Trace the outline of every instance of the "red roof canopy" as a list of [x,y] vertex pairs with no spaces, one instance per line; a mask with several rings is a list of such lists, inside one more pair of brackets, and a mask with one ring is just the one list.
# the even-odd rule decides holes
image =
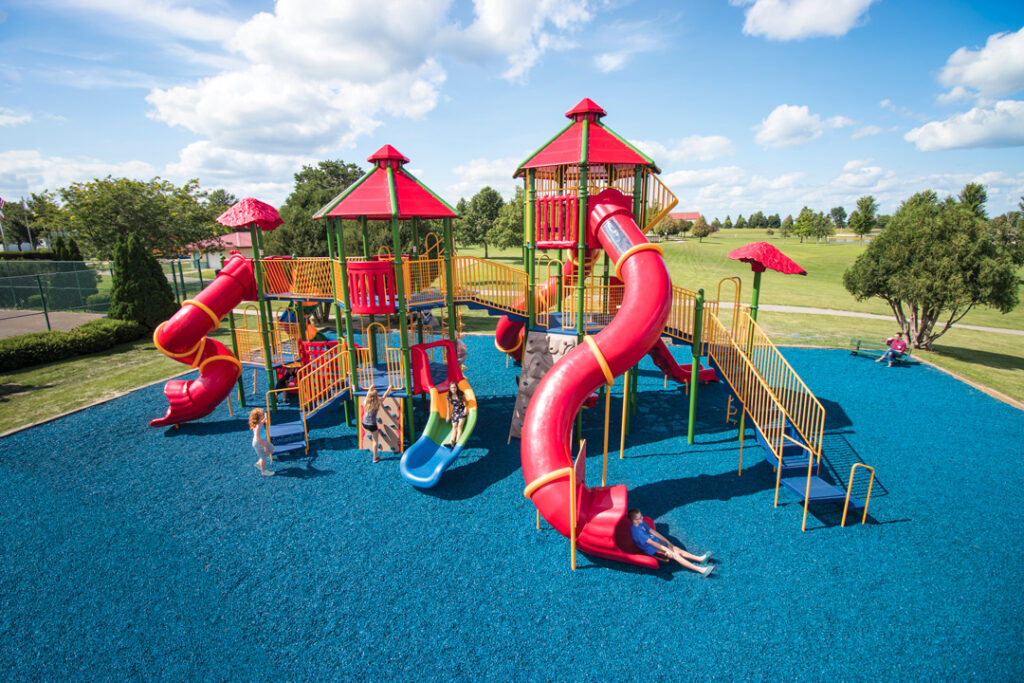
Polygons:
[[[390,145],[385,145],[367,159],[376,166],[320,209],[313,217],[318,218],[330,217],[348,219],[364,217],[377,220],[423,218],[441,218],[458,216],[454,209],[408,172],[403,166],[410,160]],[[388,169],[391,169],[394,178],[393,189],[388,179]]]
[[806,271],[775,247],[767,242],[757,242],[743,246],[732,251],[728,254],[728,258],[745,262],[750,264],[753,272],[763,272],[768,268],[786,274],[807,275]]
[[[514,176],[519,177],[526,169],[550,166],[575,165],[585,161],[589,164],[625,164],[649,166],[658,170],[653,161],[599,121],[606,113],[601,107],[587,97],[565,114],[574,121],[516,169]],[[584,120],[589,122],[586,150],[583,145]]]
[[254,224],[264,231],[271,231],[283,223],[276,209],[272,206],[254,198],[245,198],[224,212],[216,219],[219,223],[228,227],[238,228],[250,226]]

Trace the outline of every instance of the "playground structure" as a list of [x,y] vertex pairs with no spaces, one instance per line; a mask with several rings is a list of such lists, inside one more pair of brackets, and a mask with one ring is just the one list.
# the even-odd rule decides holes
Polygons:
[[[212,284],[155,332],[158,349],[200,370],[200,379],[166,385],[170,408],[153,426],[175,424],[207,415],[237,384],[239,401],[244,405],[243,365],[264,372],[273,387],[282,368],[295,372],[295,385],[269,389],[264,400],[272,417],[280,394],[298,393],[300,420],[288,423],[271,418],[269,432],[278,453],[309,448],[308,423],[340,403],[348,424],[359,418],[359,399],[372,386],[382,393],[390,386],[395,407],[385,411],[398,437],[394,451],[404,451],[399,472],[415,487],[433,487],[468,442],[476,420],[476,397],[456,357],[461,305],[499,316],[494,345],[524,366],[509,437],[519,436],[526,495],[550,524],[570,539],[574,568],[576,547],[592,554],[642,566],[657,566],[656,560],[639,552],[630,539],[626,486],[606,486],[611,386],[624,377],[620,455],[636,407],[637,365],[648,354],[667,378],[688,386],[688,442],[693,443],[700,382],[723,381],[730,395],[729,411],[739,417],[740,461],[737,475],[742,475],[745,420],[750,419],[757,442],[776,471],[775,504],[783,486],[802,498],[805,523],[810,502],[833,501],[863,509],[864,521],[871,492],[863,503],[850,497],[856,465],[845,491],[819,476],[825,413],[821,405],[756,322],[756,296],[748,309],[740,306],[740,278],[724,278],[714,299],[672,283],[661,248],[643,236],[676,206],[676,197],[659,181],[657,164],[603,124],[604,110],[587,98],[565,114],[571,122],[515,170],[527,188],[523,269],[455,253],[452,231],[453,209],[406,170],[407,158],[387,144],[368,159],[374,167],[313,216],[326,224],[328,257],[300,258],[265,256],[261,235],[270,223],[223,215],[225,223],[251,227],[254,259],[233,255]],[[605,409],[603,485],[588,488],[580,441],[582,405],[597,402],[603,393]],[[468,416],[460,441],[447,447],[446,392],[453,381],[466,393]],[[325,303],[334,309],[335,330],[324,333],[306,325],[306,307]],[[371,254],[368,222],[387,221],[392,244]],[[430,395],[430,418],[418,439],[412,400],[416,394]],[[354,222],[361,233],[362,254],[350,256],[346,249],[344,221]],[[228,317],[234,354],[205,334]],[[442,309],[438,329],[413,320],[411,313]],[[692,363],[677,364],[665,342],[690,346]],[[399,222],[409,221],[414,249],[404,254]],[[273,302],[286,303],[292,314],[276,317]],[[440,222],[441,233],[420,230],[426,220]],[[723,293],[732,294],[730,307],[719,307]],[[247,303],[236,326],[234,306]]]

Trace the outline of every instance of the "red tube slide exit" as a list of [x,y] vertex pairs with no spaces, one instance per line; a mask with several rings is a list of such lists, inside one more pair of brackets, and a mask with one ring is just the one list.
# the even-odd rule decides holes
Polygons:
[[[646,240],[630,212],[630,200],[615,189],[607,189],[591,199],[587,229],[609,255],[624,286],[622,307],[610,324],[592,338],[592,343],[581,344],[556,363],[540,382],[529,405],[523,426],[521,455],[524,478],[527,485],[555,471],[572,466],[570,443],[574,418],[588,396],[609,378],[601,362],[603,358],[612,377],[619,376],[642,359],[658,340],[670,311],[671,281],[659,248]],[[578,484],[577,544],[580,550],[602,557],[643,566],[658,567],[657,560],[639,551],[630,538],[625,485],[591,488]],[[568,475],[537,488],[531,498],[542,516],[563,535],[570,536]]]
[[205,337],[209,332],[218,327],[221,319],[242,300],[256,300],[257,294],[251,261],[237,252],[234,252],[213,282],[192,300],[185,301],[180,309],[167,321],[158,326],[153,335],[155,346],[166,355],[199,370],[199,378],[192,380],[173,380],[165,383],[164,392],[170,404],[164,417],[152,420],[149,425],[156,427],[175,424],[200,418],[208,414],[227,397],[241,372],[241,364],[228,348],[218,341]]

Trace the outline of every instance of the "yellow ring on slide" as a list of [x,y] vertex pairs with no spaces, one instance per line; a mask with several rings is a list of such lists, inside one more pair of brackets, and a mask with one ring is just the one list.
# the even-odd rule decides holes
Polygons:
[[153,334],[153,342],[158,350],[170,358],[179,359],[193,355],[193,354],[202,342],[202,340],[200,340],[189,350],[182,353],[174,353],[167,350],[159,343],[158,338],[159,331],[167,321],[165,321],[158,325]]
[[204,336],[200,341],[198,350],[196,351],[194,359],[191,361],[190,366],[192,368],[196,368],[198,364],[204,350],[208,338]]
[[614,382],[614,377],[607,362],[594,339],[590,335],[586,335],[583,340],[591,349],[604,374],[606,381],[606,385],[611,386]]
[[570,476],[573,471],[571,467],[566,467],[549,473],[540,477],[530,484],[524,490],[524,496],[530,499],[535,491],[542,486],[554,480],[564,477]]
[[209,307],[202,303],[194,300],[186,300],[182,302],[182,306],[190,304],[204,311],[210,318],[213,324],[213,330],[219,329],[220,319]]
[[649,250],[657,251],[664,258],[663,250],[659,245],[648,242],[644,242],[633,246],[621,254],[615,265],[615,274],[617,278],[621,279],[620,273],[621,267],[629,257],[638,252]]
[[516,345],[511,349],[505,349],[499,345],[497,339],[495,339],[494,344],[497,350],[501,351],[502,353],[511,354],[515,352],[521,348],[525,335],[520,336]]
[[201,375],[206,365],[214,361],[221,360],[227,360],[232,362],[237,368],[240,374],[242,371],[242,363],[236,358],[229,355],[216,355],[207,359],[200,364],[198,368]]

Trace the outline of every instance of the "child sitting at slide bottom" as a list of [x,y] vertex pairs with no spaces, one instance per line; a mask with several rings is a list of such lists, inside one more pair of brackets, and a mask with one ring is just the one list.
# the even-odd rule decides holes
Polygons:
[[675,546],[657,531],[647,526],[640,511],[634,508],[627,513],[631,523],[630,533],[634,542],[641,551],[648,555],[655,556],[659,553],[676,561],[683,566],[706,577],[714,571],[714,565],[699,566],[695,563],[703,564],[709,560],[711,554],[707,553],[699,557]]
[[248,422],[249,426],[253,433],[252,445],[258,457],[255,467],[260,471],[263,476],[271,476],[276,473],[266,469],[266,460],[274,451],[273,445],[266,439],[261,436],[260,432],[263,428],[266,421],[266,416],[263,410],[256,408],[251,411]]
[[447,393],[448,411],[447,421],[452,425],[452,430],[449,442],[442,444],[446,447],[454,447],[461,436],[462,428],[464,422],[466,418],[466,404],[465,397],[463,393],[455,382],[451,382]]

